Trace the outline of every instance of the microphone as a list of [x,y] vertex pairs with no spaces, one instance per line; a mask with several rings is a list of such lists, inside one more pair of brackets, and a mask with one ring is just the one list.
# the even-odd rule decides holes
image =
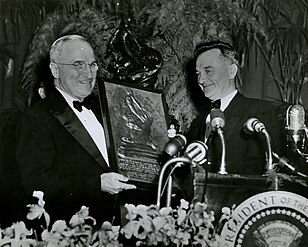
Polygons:
[[248,134],[253,134],[255,132],[260,133],[266,131],[265,125],[256,118],[249,118],[244,125],[244,131]]
[[307,128],[305,124],[305,109],[300,105],[292,105],[288,107],[286,114],[286,128],[288,133],[287,137],[287,141],[290,142],[294,143],[296,149],[303,151],[305,144],[305,131]]
[[217,132],[220,138],[222,147],[221,161],[220,168],[218,172],[218,173],[222,175],[227,174],[226,168],[225,155],[226,151],[225,142],[222,129],[225,125],[225,121],[224,114],[220,109],[214,108],[213,108],[210,113],[210,118],[212,130]]
[[273,169],[272,155],[272,151],[270,138],[269,134],[266,129],[264,124],[256,118],[249,118],[244,125],[244,131],[248,134],[258,133],[262,133],[265,135],[267,147],[266,159],[267,161],[267,170],[269,171]]
[[[199,141],[197,141],[190,144],[185,151],[184,155],[181,157],[174,157],[166,162],[162,168],[160,172],[158,183],[157,198],[157,206],[160,207],[160,200],[162,192],[162,186],[164,175],[166,170],[171,164],[175,163],[175,165],[171,171],[168,176],[168,184],[170,185],[170,179],[173,172],[176,168],[180,167],[186,163],[190,164],[194,167],[196,167],[196,162],[203,161],[206,155],[206,150],[207,148],[205,144]],[[180,151],[186,144],[186,138],[182,135],[179,134],[169,141],[166,145],[165,151],[171,155],[178,153],[174,151]],[[169,186],[170,190],[167,196],[167,205],[169,208],[171,201],[171,193],[172,186]]]
[[187,140],[185,136],[181,134],[177,134],[176,136],[171,139],[167,142],[164,148],[165,152],[169,155],[172,156],[176,155],[179,151],[181,151],[186,144],[187,144]]
[[200,141],[195,141],[187,146],[186,151],[185,149],[184,157],[187,157],[193,161],[191,162],[199,162],[197,163],[202,164],[206,161],[207,145]]
[[214,108],[213,108],[210,113],[210,118],[212,130],[216,131],[216,130],[220,128],[221,130],[225,125],[224,114],[220,109]]
[[[167,154],[172,157],[176,156],[184,147],[187,143],[187,140],[185,136],[180,134],[176,134],[173,138],[168,141],[165,146],[164,149]],[[172,186],[172,178],[173,177],[169,176],[167,181],[168,185],[167,196],[167,203],[166,201],[167,206],[170,206],[171,202]],[[159,182],[159,188],[161,191],[162,181],[163,181],[162,178]],[[181,166],[178,163],[177,167]],[[163,172],[164,174],[164,172],[166,168],[165,167]]]

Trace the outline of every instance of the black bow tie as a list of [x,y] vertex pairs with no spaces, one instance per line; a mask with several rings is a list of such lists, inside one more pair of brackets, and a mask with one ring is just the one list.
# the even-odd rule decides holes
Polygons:
[[76,109],[80,112],[82,112],[82,106],[83,106],[90,110],[92,105],[91,99],[89,98],[85,98],[82,102],[78,101],[73,101],[73,105],[75,109]]
[[215,108],[220,109],[221,104],[221,100],[219,99],[213,102],[211,102],[211,108]]

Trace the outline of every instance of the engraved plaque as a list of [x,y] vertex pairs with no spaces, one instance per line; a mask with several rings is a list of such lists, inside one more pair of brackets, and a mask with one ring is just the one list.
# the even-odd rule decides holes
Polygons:
[[160,158],[163,153],[163,149],[168,140],[167,128],[166,106],[162,92],[163,91],[144,88],[135,87],[130,84],[117,83],[105,81],[100,86],[100,93],[104,117],[104,122],[108,127],[109,150],[112,155],[111,160],[116,163],[119,172],[129,177],[131,181],[154,184],[152,183],[157,183],[161,166],[160,163]]

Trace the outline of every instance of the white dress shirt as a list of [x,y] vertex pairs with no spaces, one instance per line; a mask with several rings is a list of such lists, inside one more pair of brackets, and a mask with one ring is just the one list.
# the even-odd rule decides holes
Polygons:
[[103,126],[101,125],[92,111],[83,106],[82,107],[82,111],[80,112],[76,109],[74,108],[73,103],[76,99],[71,96],[59,88],[57,87],[55,88],[61,93],[64,98],[81,122],[95,143],[99,150],[103,156],[108,166],[109,166],[109,162],[107,150],[106,141]]

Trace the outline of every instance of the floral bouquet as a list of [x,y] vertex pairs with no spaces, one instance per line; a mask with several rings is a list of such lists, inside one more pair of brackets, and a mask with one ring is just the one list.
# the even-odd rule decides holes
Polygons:
[[128,223],[120,230],[127,240],[133,237],[137,238],[136,246],[173,246],[217,246],[218,240],[215,234],[214,227],[212,223],[214,220],[213,212],[207,213],[207,204],[198,202],[190,205],[188,202],[182,199],[180,206],[176,209],[172,209],[167,207],[159,209],[156,205],[147,206],[141,205],[135,206],[131,204],[126,204],[125,206],[128,212],[126,216]]
[[214,217],[213,212],[207,212],[207,204],[198,202],[190,204],[182,199],[180,205],[176,210],[169,207],[159,209],[155,204],[150,206],[126,204],[127,216],[126,214],[127,223],[121,228],[118,226],[114,226],[109,222],[104,222],[100,228],[95,227],[96,221],[93,217],[89,216],[89,209],[84,206],[72,217],[68,224],[63,220],[58,220],[50,227],[50,217],[44,208],[43,192],[39,191],[34,191],[33,196],[37,198],[39,203],[28,205],[30,211],[27,216],[29,220],[44,218],[46,224],[43,228],[39,241],[36,236],[35,231],[27,229],[24,222],[18,222],[9,227],[4,230],[0,229],[0,246],[14,246],[19,247],[42,246],[52,247],[79,246],[88,246],[95,247],[99,246],[110,247],[122,247],[125,239],[134,242],[134,246],[214,246],[218,246],[219,241],[219,237],[216,233],[213,225]]
[[120,226],[113,226],[108,222],[104,222],[99,229],[93,229],[96,221],[93,217],[89,216],[89,209],[83,205],[80,210],[80,211],[73,215],[68,225],[64,220],[57,220],[50,228],[50,217],[44,208],[45,202],[43,199],[43,192],[39,191],[34,191],[33,196],[38,198],[38,204],[34,204],[28,205],[30,212],[26,215],[29,220],[40,219],[43,215],[44,217],[46,225],[41,235],[41,240],[38,240],[35,236],[33,230],[28,230],[23,222],[18,222],[3,230],[1,228],[0,241],[0,246],[24,247],[37,246],[57,247],[76,246],[88,246],[95,247],[99,246],[114,247],[118,247],[122,246],[118,241]]

